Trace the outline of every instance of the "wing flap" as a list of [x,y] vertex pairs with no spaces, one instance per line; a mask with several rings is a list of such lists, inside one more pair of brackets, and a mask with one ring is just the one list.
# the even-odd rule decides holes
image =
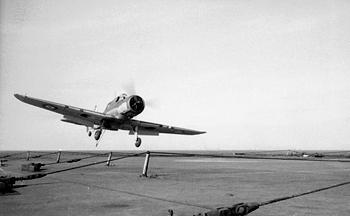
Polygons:
[[196,135],[205,133],[207,132],[183,128],[171,126],[155,123],[148,122],[135,120],[130,120],[129,124],[133,127],[132,128],[138,127],[139,133],[141,136],[140,132],[146,133],[146,131],[151,134],[153,133],[158,135],[158,133],[176,134],[185,135]]
[[[155,130],[146,130],[142,129],[140,130],[139,128],[138,135],[142,135],[155,136],[159,136],[159,132]],[[129,133],[129,135],[133,135],[136,133],[132,130],[130,130]]]
[[64,116],[61,120],[61,121],[74,124],[78,125],[82,125],[90,127],[93,127],[94,125],[93,123],[89,121],[83,120],[79,118]]

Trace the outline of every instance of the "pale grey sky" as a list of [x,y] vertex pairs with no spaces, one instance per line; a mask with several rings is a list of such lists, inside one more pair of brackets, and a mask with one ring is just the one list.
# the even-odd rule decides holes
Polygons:
[[[93,110],[96,103],[100,112],[116,93],[121,93],[123,85],[134,81],[140,97],[156,99],[158,107],[145,109],[138,119],[207,131],[205,135],[191,136],[161,135],[157,137],[143,136],[142,149],[341,149],[349,150],[350,128],[350,1],[294,0],[280,0],[233,1],[222,0],[174,1],[151,0],[99,1],[84,0],[78,1],[34,1],[0,0],[1,4],[0,115],[0,150],[37,149],[78,149],[95,150],[94,141],[86,135],[85,128],[61,122],[61,116],[20,102],[13,97],[14,92]],[[125,131],[105,133],[98,149],[134,149],[134,138]]]

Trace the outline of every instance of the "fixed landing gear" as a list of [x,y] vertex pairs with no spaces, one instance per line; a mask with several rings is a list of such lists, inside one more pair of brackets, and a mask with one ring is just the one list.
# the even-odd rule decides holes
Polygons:
[[91,126],[87,126],[86,129],[87,134],[90,138],[94,133],[94,138],[96,141],[96,147],[97,147],[102,136],[105,131],[106,130],[103,130],[102,126],[95,127],[95,125]]
[[91,137],[93,129],[92,127],[87,126],[86,129],[86,131],[89,137]]
[[102,133],[102,130],[96,130],[94,136],[94,137],[97,142],[100,138]]
[[134,129],[135,136],[136,138],[135,145],[137,148],[140,147],[141,143],[141,138],[138,137],[138,127],[137,125]]
[[138,148],[141,144],[141,140],[142,142],[141,138],[137,137],[135,142],[135,146]]

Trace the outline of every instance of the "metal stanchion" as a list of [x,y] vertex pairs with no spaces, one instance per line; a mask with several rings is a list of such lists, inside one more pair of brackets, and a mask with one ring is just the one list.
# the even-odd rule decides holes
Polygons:
[[27,151],[27,156],[26,160],[28,161],[30,158],[30,151]]
[[61,152],[60,150],[57,155],[56,163],[59,163],[60,162]]
[[110,153],[107,160],[106,166],[110,166],[110,164],[112,156],[112,152],[110,152]]
[[149,150],[146,154],[145,160],[143,168],[143,171],[141,176],[143,177],[147,177],[147,174],[149,162],[150,157],[150,153]]

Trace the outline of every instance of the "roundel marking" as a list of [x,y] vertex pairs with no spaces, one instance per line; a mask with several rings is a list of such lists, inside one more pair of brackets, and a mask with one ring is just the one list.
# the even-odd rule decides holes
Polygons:
[[42,106],[46,109],[51,110],[55,110],[58,108],[54,106],[49,104],[45,104]]

